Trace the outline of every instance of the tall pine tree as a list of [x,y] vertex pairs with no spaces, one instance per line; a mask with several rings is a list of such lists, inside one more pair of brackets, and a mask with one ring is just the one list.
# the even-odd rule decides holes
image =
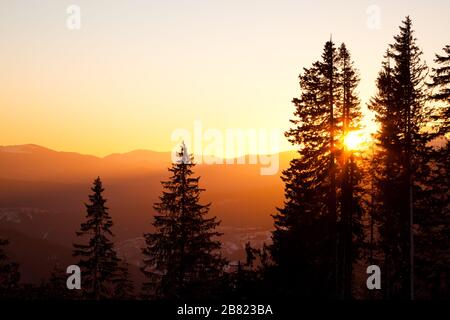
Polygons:
[[424,80],[427,68],[421,58],[422,53],[417,45],[410,17],[406,17],[400,29],[400,33],[394,37],[395,41],[389,48],[387,59],[377,81],[378,92],[369,107],[375,111],[377,119],[381,125],[377,138],[379,149],[378,157],[382,167],[378,178],[379,201],[380,207],[377,215],[382,219],[380,226],[381,243],[384,256],[385,267],[384,276],[385,281],[384,288],[386,298],[400,298],[407,299],[414,298],[414,242],[413,231],[414,217],[422,215],[422,210],[418,204],[421,193],[421,188],[419,184],[419,174],[426,175],[424,164],[429,153],[428,143],[430,139],[425,127],[429,120],[424,104],[426,96],[424,88]]
[[338,261],[339,271],[337,275],[340,281],[338,284],[338,296],[349,300],[352,296],[353,264],[357,261],[363,240],[361,199],[362,197],[362,190],[360,183],[362,173],[358,165],[358,150],[353,150],[345,143],[347,139],[352,133],[360,128],[361,115],[360,108],[360,102],[356,92],[359,81],[359,78],[348,50],[343,43],[339,49],[338,59],[339,65],[339,73],[340,97],[337,103],[337,110],[340,120],[338,126],[340,138],[338,139],[339,143],[337,147],[339,158],[340,174],[338,179],[340,188],[338,203],[339,203],[338,226]]
[[222,235],[214,229],[221,223],[214,217],[207,217],[210,204],[204,205],[200,203],[200,195],[203,190],[199,186],[199,177],[192,177],[194,164],[193,157],[188,155],[186,148],[183,144],[178,155],[178,159],[169,170],[172,174],[168,181],[162,182],[163,192],[158,203],[153,206],[158,213],[154,218],[154,232],[144,234],[146,246],[143,250],[145,258],[142,270],[148,280],[143,286],[144,295],[159,299],[165,299],[209,297],[215,281],[221,275],[225,261],[219,253],[221,243],[215,238]]
[[89,196],[90,204],[85,204],[87,212],[86,218],[86,222],[81,224],[80,231],[75,234],[80,237],[88,237],[88,244],[74,244],[73,257],[80,257],[79,265],[82,271],[82,289],[87,299],[102,299],[111,297],[113,293],[113,284],[117,276],[118,266],[119,261],[112,240],[113,234],[111,230],[113,223],[112,219],[105,204],[106,200],[104,199],[102,194],[104,190],[99,176],[94,182],[92,189],[93,194]]
[[443,49],[444,53],[442,54],[436,54],[435,62],[439,65],[435,68],[433,68],[432,81],[429,85],[433,90],[430,97],[433,101],[442,103],[439,107],[440,112],[438,112],[436,121],[441,125],[441,129],[440,133],[445,135],[448,134],[450,127],[450,45],[446,45]]
[[419,252],[417,259],[417,271],[421,288],[420,297],[437,299],[450,298],[450,253],[448,249],[450,245],[450,207],[449,198],[450,192],[449,188],[450,184],[449,174],[450,162],[450,146],[448,141],[450,109],[450,45],[443,48],[444,55],[437,54],[435,61],[437,67],[433,69],[430,86],[432,90],[430,96],[430,103],[432,107],[435,133],[439,140],[431,152],[431,158],[427,164],[428,174],[422,177],[420,182],[424,191],[424,195],[421,200],[421,206],[427,209],[425,214],[421,217],[417,238],[417,248]]
[[351,295],[352,263],[356,257],[352,242],[356,228],[352,222],[358,213],[355,188],[358,179],[355,169],[355,162],[348,157],[350,153],[343,149],[343,138],[357,125],[359,114],[359,103],[355,90],[359,81],[348,51],[344,44],[337,50],[332,42],[328,41],[325,45],[321,60],[316,62],[309,68],[305,68],[300,77],[301,96],[292,100],[296,108],[292,122],[294,127],[285,133],[290,143],[298,147],[299,156],[291,161],[290,167],[283,172],[282,180],[285,184],[285,204],[274,217],[275,223],[271,252],[282,293],[289,295],[339,297],[343,296],[345,287],[347,297]]

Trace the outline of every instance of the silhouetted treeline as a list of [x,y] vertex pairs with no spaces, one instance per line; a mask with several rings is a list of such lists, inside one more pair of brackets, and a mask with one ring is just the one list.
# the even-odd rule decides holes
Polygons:
[[[81,270],[82,290],[68,290],[66,283],[68,276],[64,267],[56,265],[49,278],[38,286],[20,284],[19,265],[10,260],[4,249],[9,242],[0,239],[0,297],[35,299],[100,299],[213,300],[236,299],[240,300],[300,298],[355,299],[450,299],[450,236],[449,185],[450,49],[449,44],[436,56],[434,68],[429,73],[414,33],[411,19],[406,17],[392,43],[387,48],[376,83],[376,91],[368,106],[375,114],[379,128],[368,151],[358,149],[345,142],[348,135],[360,129],[362,116],[358,91],[359,75],[346,44],[337,47],[331,39],[325,43],[321,57],[299,75],[300,95],[293,99],[294,111],[292,126],[285,134],[287,139],[299,151],[281,177],[285,185],[284,204],[275,212],[272,242],[256,249],[248,242],[245,247],[246,261],[228,262],[221,254],[220,233],[215,230],[221,222],[209,215],[210,204],[202,204],[200,178],[194,176],[195,163],[183,143],[176,162],[169,168],[170,178],[162,183],[162,193],[154,208],[157,213],[153,218],[153,231],[144,234],[145,242],[140,268],[146,279],[142,285],[133,282],[127,262],[119,257],[114,244],[113,223],[107,207],[100,178],[95,179],[86,209],[86,218],[77,233],[81,242],[74,244],[73,256]],[[368,265],[378,265],[381,269],[381,290],[370,291],[365,286]]]
[[[450,59],[448,46],[444,48],[445,55],[437,55],[436,61],[439,65],[431,76],[432,82],[426,86],[427,67],[421,58],[422,53],[414,36],[411,19],[407,17],[400,27],[400,32],[389,47],[377,81],[377,93],[368,106],[375,112],[380,129],[375,136],[376,143],[368,155],[371,159],[357,159],[357,153],[346,149],[344,142],[348,122],[357,119],[358,106],[357,98],[352,96],[357,82],[357,76],[348,82],[355,86],[349,87],[343,79],[346,73],[339,62],[344,54],[336,49],[331,41],[327,42],[320,60],[304,70],[300,77],[301,96],[293,101],[295,105],[293,128],[286,133],[290,142],[298,148],[299,155],[282,175],[285,186],[285,204],[274,217],[276,229],[273,234],[272,255],[274,265],[267,270],[264,282],[274,285],[281,295],[292,297],[363,298],[375,297],[388,299],[449,298],[450,268],[450,227],[448,177],[449,162],[448,145],[448,122],[450,82]],[[352,282],[357,276],[356,269],[364,270],[370,264],[377,264],[381,267],[382,290],[379,294],[360,293]],[[359,284],[364,282],[359,271]],[[436,147],[438,137],[442,143]]]

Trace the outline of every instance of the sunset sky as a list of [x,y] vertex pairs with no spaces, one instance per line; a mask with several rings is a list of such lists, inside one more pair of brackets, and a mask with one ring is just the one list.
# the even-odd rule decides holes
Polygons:
[[[0,0],[0,145],[35,143],[54,149],[98,155],[142,149],[168,151],[173,148],[172,131],[182,128],[193,130],[194,121],[201,121],[203,127],[224,130],[231,128],[277,130],[287,130],[293,110],[292,98],[298,95],[298,73],[320,57],[324,43],[332,36],[336,43],[345,41],[361,74],[360,95],[364,105],[373,93],[383,54],[405,16],[409,14],[412,18],[417,38],[429,66],[433,66],[432,59],[450,39],[450,0],[406,1],[300,1],[229,0],[225,1],[122,1]],[[70,30],[66,27],[67,7],[73,3],[81,8],[81,30]],[[367,8],[372,5],[380,7],[380,29],[372,29],[367,26]],[[278,148],[284,150],[289,146],[283,142]]]

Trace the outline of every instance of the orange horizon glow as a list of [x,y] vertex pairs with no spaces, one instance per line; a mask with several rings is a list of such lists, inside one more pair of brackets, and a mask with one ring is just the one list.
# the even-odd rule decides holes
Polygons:
[[[299,96],[298,74],[321,57],[323,46],[332,33],[337,46],[342,42],[346,43],[361,77],[358,89],[364,116],[361,134],[367,140],[376,127],[366,105],[375,92],[375,82],[385,51],[406,15],[411,15],[418,42],[430,67],[435,53],[439,52],[448,40],[445,34],[435,30],[450,30],[450,21],[444,15],[450,11],[450,2],[435,0],[427,2],[402,0],[395,2],[380,0],[381,24],[379,29],[373,30],[366,25],[368,3],[352,0],[344,4],[325,0],[311,2],[288,0],[278,2],[233,0],[225,2],[200,0],[195,2],[140,2],[80,0],[82,28],[78,31],[66,30],[66,4],[53,0],[34,2],[19,0],[12,2],[0,2],[0,45],[2,49],[0,81],[2,88],[0,99],[0,145],[37,144],[51,149],[99,156],[136,150],[171,151],[177,142],[170,138],[177,129],[191,130],[195,121],[201,121],[205,129],[216,130],[224,134],[229,128],[279,130],[279,142],[271,151],[278,152],[293,150],[282,133],[290,128],[294,110],[291,99]],[[232,158],[253,153],[250,147],[240,151],[211,151],[219,158]]]

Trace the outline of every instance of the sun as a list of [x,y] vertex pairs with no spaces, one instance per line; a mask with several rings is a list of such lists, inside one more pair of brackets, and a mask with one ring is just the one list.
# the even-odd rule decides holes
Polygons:
[[374,112],[366,108],[362,109],[362,117],[357,125],[357,130],[356,128],[347,133],[343,138],[342,142],[347,152],[358,151],[365,152],[374,147],[374,138],[376,134],[379,130],[379,125],[376,120]]
[[348,150],[359,150],[363,149],[367,141],[366,133],[362,130],[357,130],[359,131],[352,131],[347,134],[344,138],[344,144]]

